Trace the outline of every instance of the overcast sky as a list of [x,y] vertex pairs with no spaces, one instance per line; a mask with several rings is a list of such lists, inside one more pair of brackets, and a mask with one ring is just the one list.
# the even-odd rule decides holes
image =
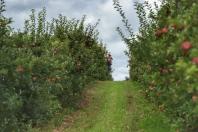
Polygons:
[[[46,7],[48,16],[48,20],[58,16],[60,13],[70,18],[80,18],[84,15],[87,15],[87,23],[95,23],[99,19],[101,20],[98,29],[100,33],[100,37],[106,45],[107,49],[112,53],[113,57],[113,76],[115,80],[124,80],[126,76],[128,76],[129,71],[127,67],[128,63],[128,59],[124,52],[126,49],[126,45],[122,41],[120,37],[116,31],[116,27],[121,26],[122,24],[121,19],[118,13],[113,7],[113,0],[5,0],[7,8],[6,15],[13,18],[14,22],[12,25],[16,29],[23,27],[24,19],[28,18],[31,9],[41,10],[44,7]],[[133,5],[134,1],[141,1],[139,0],[119,0],[128,17],[135,33],[138,29],[138,20]],[[153,1],[155,0],[148,0]]]

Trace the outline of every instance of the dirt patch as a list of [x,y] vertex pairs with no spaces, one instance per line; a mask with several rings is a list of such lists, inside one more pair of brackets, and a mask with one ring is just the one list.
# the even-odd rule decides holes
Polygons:
[[134,101],[133,103],[134,98],[132,94],[131,92],[130,94],[129,90],[126,94],[127,98],[127,110],[129,111],[133,110],[133,107],[134,103],[133,105]]
[[127,97],[127,101],[128,105],[127,106],[128,110],[131,110],[131,106],[133,102],[133,98],[132,94],[129,94],[128,92]]
[[79,109],[82,109],[89,106],[92,96],[90,92],[89,91],[89,90],[85,92],[82,94],[82,99],[83,100],[79,101],[78,105],[77,105]]
[[[134,131],[138,131],[137,122],[135,115],[137,111],[136,106],[135,97],[136,96],[132,94],[136,94],[132,92],[131,89],[127,89],[126,91],[127,107],[127,115],[125,125],[125,131],[128,132]],[[132,124],[134,125],[131,125]]]

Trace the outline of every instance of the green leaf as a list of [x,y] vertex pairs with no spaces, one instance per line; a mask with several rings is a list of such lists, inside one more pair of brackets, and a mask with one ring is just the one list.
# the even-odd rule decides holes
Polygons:
[[6,69],[1,69],[0,72],[0,74],[5,75],[9,74],[8,73],[8,70]]
[[196,57],[198,56],[198,49],[192,49],[190,53],[190,56],[191,58]]

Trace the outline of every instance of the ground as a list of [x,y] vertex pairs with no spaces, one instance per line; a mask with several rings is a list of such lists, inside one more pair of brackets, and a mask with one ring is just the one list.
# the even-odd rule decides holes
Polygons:
[[40,131],[65,132],[172,132],[171,127],[168,122],[168,118],[154,106],[146,101],[141,93],[141,91],[136,83],[133,83],[128,81],[116,82],[106,81],[104,82],[98,82],[92,87],[87,89],[82,102],[80,103],[81,107],[80,109],[67,115],[63,115],[63,123],[55,128],[52,125],[46,129],[41,129]]

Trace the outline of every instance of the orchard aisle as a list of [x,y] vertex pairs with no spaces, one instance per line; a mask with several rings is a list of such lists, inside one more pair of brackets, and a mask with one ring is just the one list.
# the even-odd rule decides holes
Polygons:
[[167,118],[163,114],[156,110],[142,98],[141,92],[137,90],[137,85],[130,82],[122,81],[124,82],[113,82],[107,81],[105,82],[98,82],[94,87],[87,90],[87,94],[89,100],[89,104],[84,108],[72,114],[65,117],[64,122],[60,127],[52,131],[55,132],[141,132],[171,132],[170,127],[167,122]]

